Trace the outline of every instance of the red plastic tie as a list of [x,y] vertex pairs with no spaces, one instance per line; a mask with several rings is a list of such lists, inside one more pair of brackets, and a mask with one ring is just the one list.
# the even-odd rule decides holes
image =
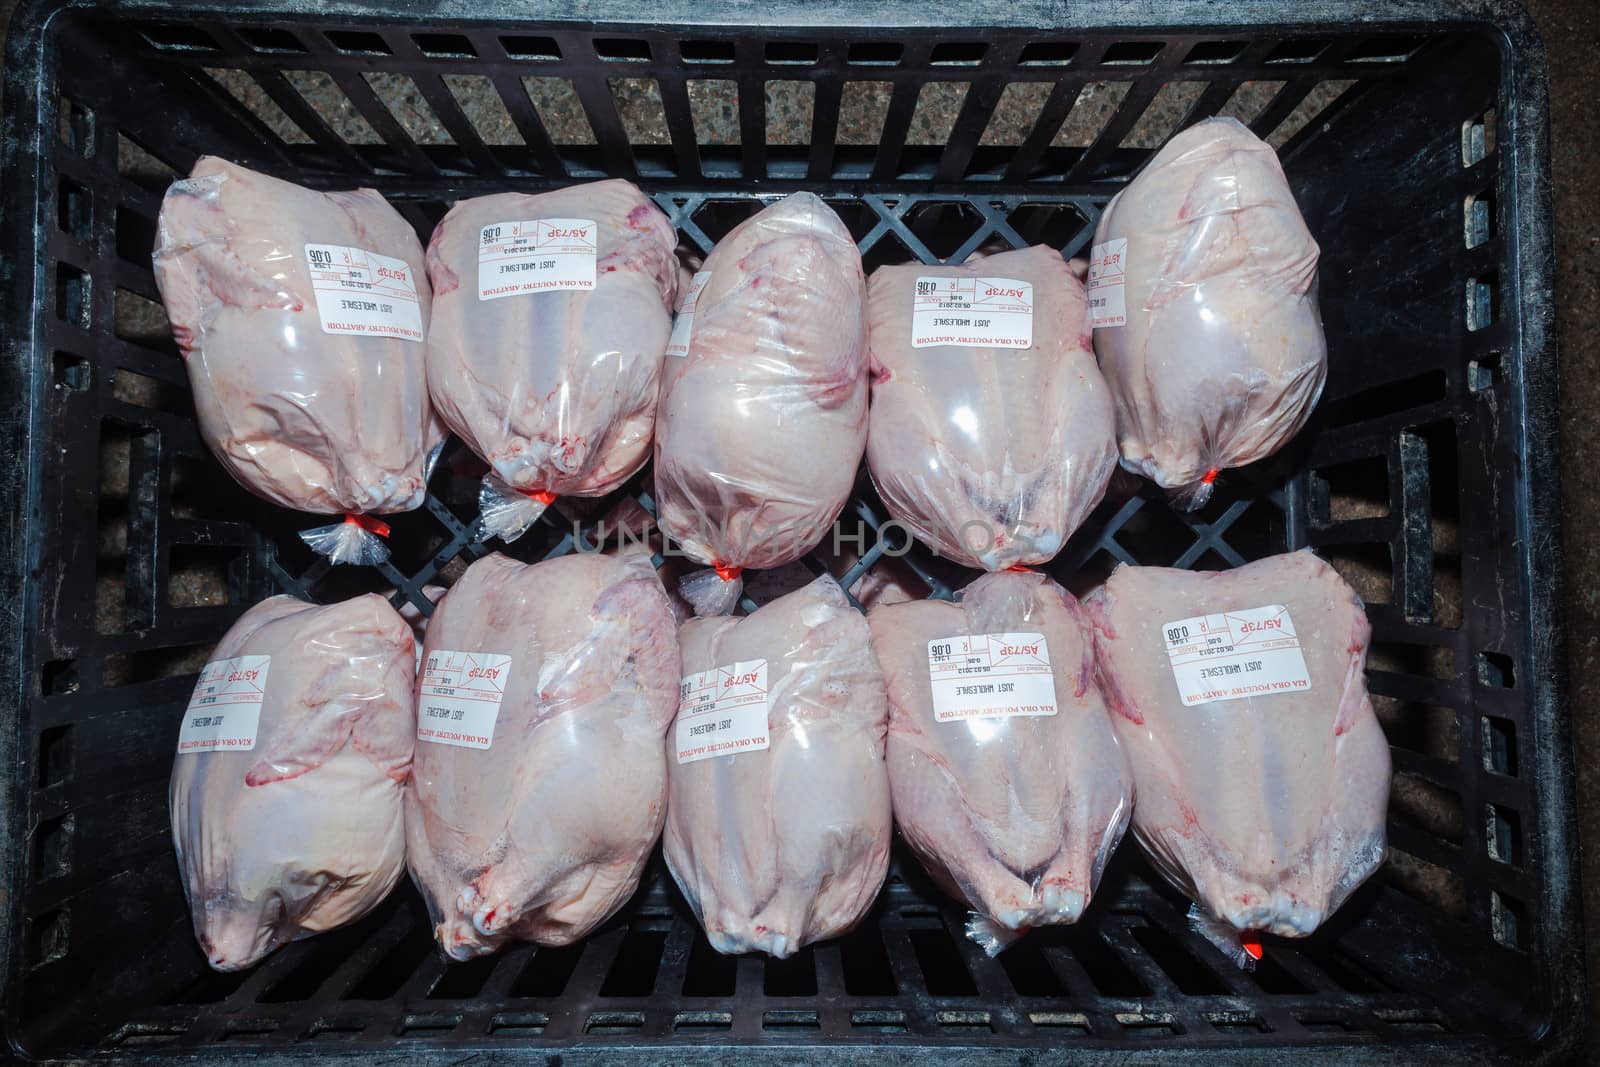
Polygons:
[[742,567],[738,566],[730,565],[718,562],[714,562],[712,566],[719,578],[724,581],[733,581],[739,578],[742,572]]
[[382,538],[389,537],[391,530],[388,524],[371,516],[360,514],[345,514],[345,523],[355,525]]
[[1201,480],[1202,484],[1211,485],[1215,480],[1219,473],[1219,469],[1213,468],[1208,470]]
[[545,490],[537,490],[517,489],[519,493],[543,505],[548,506],[554,503],[557,498],[556,494],[550,492]]
[[1255,940],[1242,940],[1241,943],[1244,950],[1251,958],[1258,961],[1262,959],[1263,955],[1263,949],[1261,943]]
[[1010,566],[1005,569],[1007,572],[1030,573],[1033,571],[1028,565],[1016,564]]

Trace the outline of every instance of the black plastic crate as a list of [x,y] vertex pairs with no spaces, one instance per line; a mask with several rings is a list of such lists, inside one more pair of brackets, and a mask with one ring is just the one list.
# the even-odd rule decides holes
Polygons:
[[[712,0],[511,2],[506,0],[25,2],[8,38],[4,122],[4,457],[0,760],[13,777],[2,791],[5,1036],[27,1058],[282,1058],[341,1053],[444,1062],[479,1053],[573,1062],[849,1058],[1011,1061],[1103,1057],[1277,1061],[1291,1045],[1317,1059],[1558,1060],[1575,1054],[1585,1004],[1563,642],[1543,51],[1519,9],[1487,1],[1440,14],[1417,0],[1063,5],[1042,0],[950,5]],[[872,917],[853,935],[782,963],[714,955],[659,869],[624,912],[583,945],[446,966],[431,949],[421,904],[408,887],[357,926],[289,947],[247,975],[213,976],[193,944],[167,828],[165,791],[181,708],[208,648],[245,606],[277,589],[323,599],[389,587],[402,601],[476,557],[473,460],[448,451],[423,511],[394,519],[394,564],[370,570],[315,564],[293,534],[313,521],[259,504],[229,481],[198,440],[184,372],[157,303],[148,257],[164,184],[208,151],[317,187],[377,186],[426,234],[455,197],[625,175],[654,195],[698,253],[765,201],[798,188],[822,193],[852,227],[871,265],[1039,241],[1081,252],[1106,201],[1176,128],[1224,110],[1273,140],[1324,255],[1320,280],[1331,357],[1327,392],[1311,427],[1283,456],[1225,478],[1205,511],[1181,516],[1148,489],[1105,503],[1053,568],[1080,592],[1120,561],[1216,568],[1307,543],[1333,561],[1366,598],[1374,628],[1370,684],[1395,755],[1390,864],[1313,939],[1269,944],[1263,966],[1246,976],[1185,927],[1182,902],[1125,846],[1083,923],[1032,935],[993,962],[961,937],[961,913],[902,859]],[[523,559],[573,550],[604,512],[565,502],[512,550]],[[880,506],[866,489],[844,518],[875,529]],[[961,577],[913,552],[936,595]],[[622,492],[649,504],[647,473]],[[871,534],[861,570],[885,553]]]

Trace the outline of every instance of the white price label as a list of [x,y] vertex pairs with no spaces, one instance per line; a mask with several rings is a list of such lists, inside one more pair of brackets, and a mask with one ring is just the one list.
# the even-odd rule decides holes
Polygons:
[[768,719],[767,660],[741,662],[685,676],[682,680],[679,709],[675,724],[675,745],[677,761],[680,765],[720,755],[768,749]]
[[417,713],[417,740],[487,750],[491,745],[498,714],[512,666],[512,656],[500,654],[439,650],[428,652],[418,690]]
[[1164,624],[1162,634],[1183,705],[1193,706],[1210,702],[1308,690],[1311,685],[1300,642],[1286,606],[1270,605],[1258,608],[1204,615]]
[[1089,326],[1095,328],[1126,325],[1125,275],[1127,238],[1120,238],[1092,246],[1089,270],[1085,288],[1088,301]]
[[420,305],[414,274],[409,264],[402,260],[349,246],[308,244],[304,247],[323,331],[328,334],[388,337],[421,342],[424,338]]
[[1056,694],[1046,638],[1040,633],[1017,632],[951,636],[928,641],[928,663],[935,721],[943,723],[978,718],[1021,716],[1052,716],[1057,714]]
[[913,300],[912,325],[913,348],[942,346],[1025,349],[1032,346],[1034,297],[1031,283],[1013,279],[963,276],[931,276],[916,278]]
[[202,671],[186,710],[179,737],[178,752],[246,751],[254,748],[270,661],[268,655],[248,655],[208,663]]
[[558,218],[499,222],[481,228],[478,267],[479,301],[552,290],[589,291],[595,289],[598,228],[594,220]]
[[674,322],[666,352],[668,356],[686,357],[688,351],[695,312],[700,294],[710,279],[711,272],[703,270],[694,275]]

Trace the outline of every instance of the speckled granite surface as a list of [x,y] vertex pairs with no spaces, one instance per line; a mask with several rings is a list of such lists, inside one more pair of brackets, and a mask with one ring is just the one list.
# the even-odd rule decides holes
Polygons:
[[[594,144],[596,138],[570,83],[561,78],[525,76],[521,80],[553,141],[559,144]],[[697,138],[704,145],[739,144],[737,83],[710,77],[690,79],[686,88]],[[764,88],[767,144],[807,144],[812,129],[814,85],[804,80],[770,80]],[[446,75],[443,80],[469,120],[489,144],[520,145],[524,142],[492,85],[482,76]],[[634,144],[669,143],[660,89],[652,79],[616,77],[609,82],[623,126]],[[287,71],[285,76],[345,141],[355,144],[379,143],[378,135],[327,75],[316,71]],[[408,76],[378,72],[365,77],[409,135],[420,144],[449,144],[452,140]],[[892,85],[881,82],[850,82],[842,93],[837,128],[838,144],[876,145],[890,105]],[[910,145],[945,144],[969,89],[968,81],[931,81],[920,89],[906,142]],[[1058,146],[1085,147],[1104,126],[1130,89],[1130,81],[1105,81],[1087,85],[1051,143]],[[1046,83],[1016,83],[1006,89],[981,139],[982,145],[1020,145],[1027,136],[1051,89]],[[1157,147],[1174,131],[1204,87],[1200,82],[1166,84],[1123,140],[1126,147]],[[291,144],[309,140],[245,73],[238,70],[213,70],[212,75]],[[1354,83],[1330,80],[1316,87],[1269,139],[1278,146]],[[1284,83],[1280,81],[1244,82],[1219,112],[1248,121],[1268,105]]]

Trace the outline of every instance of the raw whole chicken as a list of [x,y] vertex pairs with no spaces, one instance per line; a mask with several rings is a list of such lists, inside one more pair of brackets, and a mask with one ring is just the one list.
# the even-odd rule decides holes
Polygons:
[[668,756],[670,792],[663,848],[669,868],[718,952],[762,951],[784,959],[806,944],[852,930],[871,905],[886,875],[893,826],[884,750],[887,708],[882,677],[870,651],[867,624],[831,577],[824,576],[742,618],[691,619],[680,629],[686,689]]
[[440,602],[427,628],[423,668],[418,680],[417,756],[406,803],[407,861],[433,917],[437,941],[451,958],[462,960],[489,953],[512,939],[562,946],[583,937],[627,901],[661,829],[666,803],[665,734],[677,704],[680,662],[671,607],[646,555],[575,554],[528,566],[494,553],[474,563]]
[[677,284],[676,233],[664,214],[628,181],[608,180],[539,194],[505,193],[459,201],[440,222],[427,249],[427,267],[435,300],[427,343],[427,375],[430,394],[443,422],[493,468],[481,494],[486,532],[510,540],[524,532],[556,495],[601,496],[615,489],[649,460],[663,354],[667,345]]
[[197,938],[212,967],[223,972],[247,968],[287,942],[346,924],[364,916],[387,895],[404,868],[403,787],[411,765],[415,724],[412,700],[414,644],[410,628],[382,597],[368,594],[335,605],[314,606],[283,595],[267,599],[244,613],[217,645],[184,716],[169,792],[172,831]]
[[1390,760],[1386,740],[1367,697],[1364,669],[1371,629],[1358,596],[1332,568],[1306,549],[1219,573],[1121,566],[1089,602],[1095,619],[1100,677],[1117,729],[1132,762],[1138,793],[1134,833],[1163,875],[1201,905],[1199,928],[1244,965],[1260,949],[1242,935],[1258,930],[1289,937],[1311,934],[1383,861]]
[[[1082,283],[1057,251],[1039,245],[954,266],[881,266],[870,279],[871,408],[867,457],[873,480],[890,513],[940,554],[968,566],[992,571],[1051,560],[1102,497],[1117,459],[1112,401],[1093,355]],[[938,325],[953,321],[975,323],[958,329]]]
[[1133,804],[1132,776],[1093,677],[1093,643],[1088,617],[1072,595],[1039,573],[1023,571],[984,575],[960,592],[959,604],[928,600],[878,607],[869,616],[874,651],[885,675],[891,708],[887,758],[896,824],[928,871],[949,892],[975,909],[967,931],[992,956],[1031,926],[1072,923],[1080,917],[1126,827]]
[[[415,641],[415,667],[420,672],[426,631],[431,615],[425,614],[422,608],[413,601],[408,600],[397,609],[402,618],[411,628]],[[430,605],[436,605],[447,590],[448,587],[430,584],[423,587],[422,594]],[[392,600],[393,590],[385,598]]]
[[172,183],[162,204],[153,259],[156,279],[189,373],[202,437],[223,465],[245,488],[278,505],[303,511],[353,516],[352,521],[303,534],[312,546],[337,562],[381,562],[388,553],[374,535],[384,525],[365,516],[415,510],[424,500],[427,464],[444,434],[430,411],[424,375],[424,344],[431,306],[422,250],[410,225],[373,189],[321,194],[208,156],[199,159],[189,177]]
[[848,499],[865,446],[868,402],[864,276],[856,243],[837,215],[813,194],[796,192],[735,227],[713,250],[684,299],[666,362],[657,428],[655,481],[661,526],[692,558],[715,569],[683,589],[700,614],[724,614],[738,601],[741,568],[771,568],[795,560],[819,542]]
[[1098,223],[1088,285],[1096,353],[1116,401],[1119,444],[1124,467],[1178,493],[1180,500],[1196,508],[1205,502],[1217,472],[1271,456],[1302,428],[1319,398],[1326,375],[1326,348],[1316,296],[1317,245],[1304,224],[1275,152],[1234,118],[1213,118],[1196,124],[1174,137],[1109,205]]

